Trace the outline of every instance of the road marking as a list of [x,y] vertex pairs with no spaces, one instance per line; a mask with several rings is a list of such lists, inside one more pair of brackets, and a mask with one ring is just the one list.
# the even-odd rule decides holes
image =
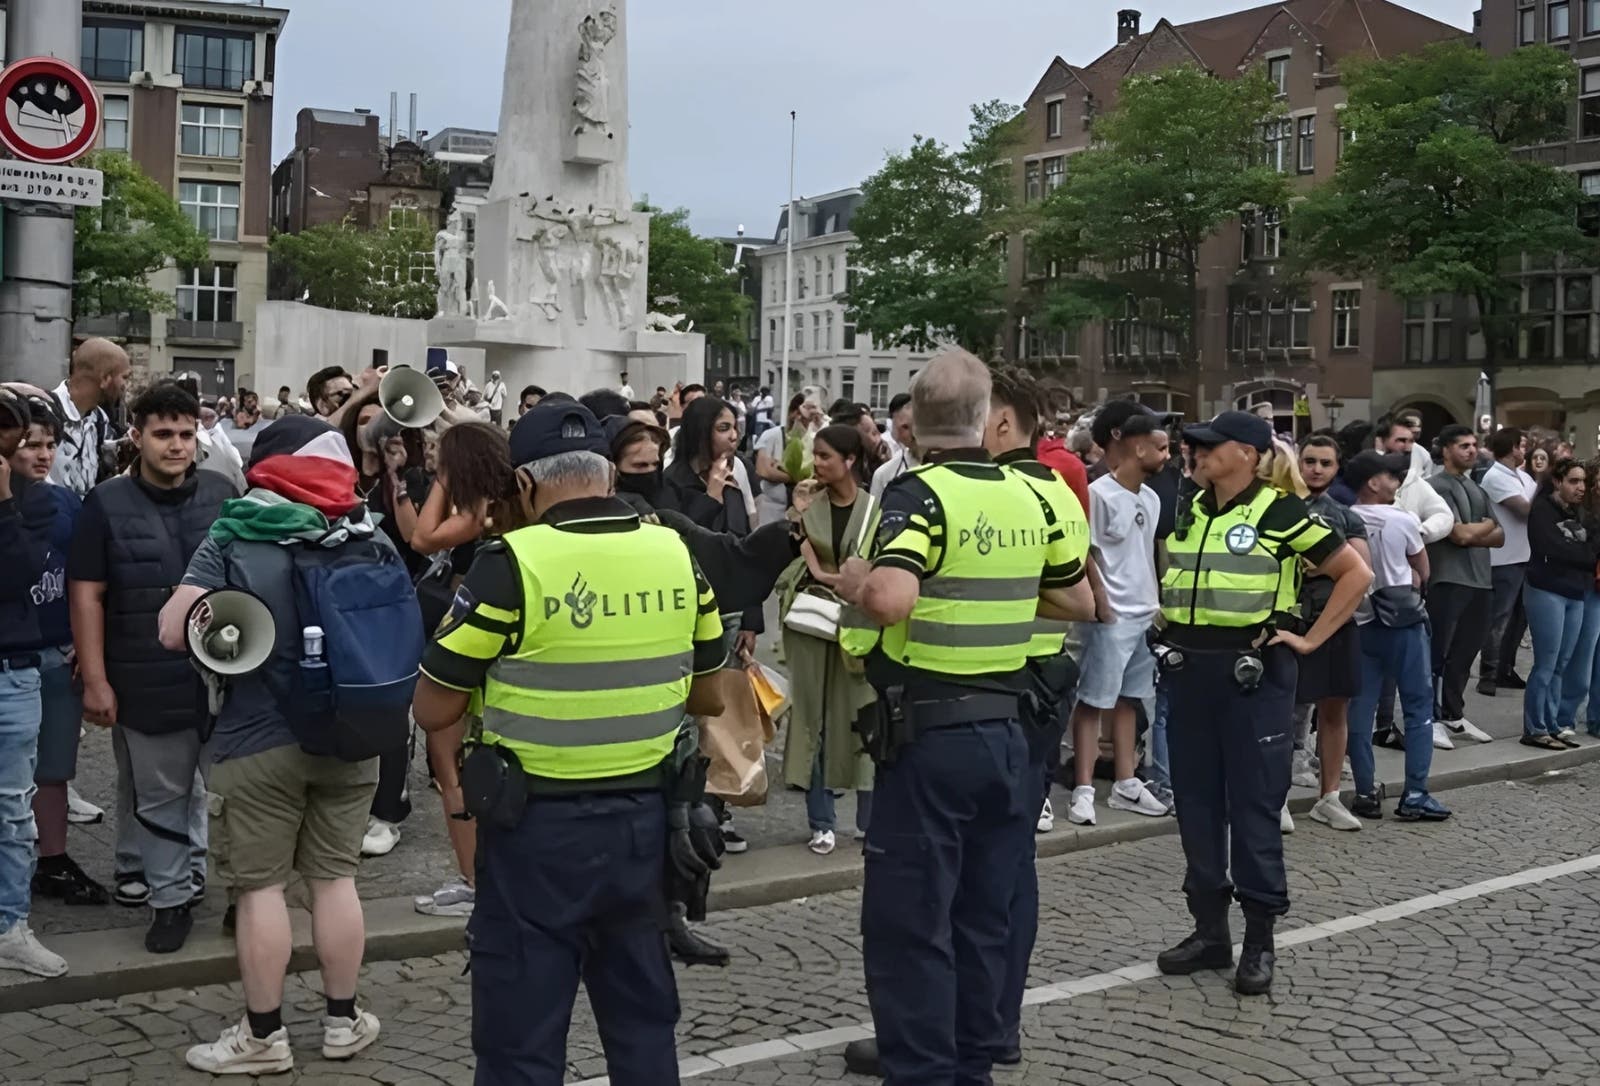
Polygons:
[[[1274,940],[1278,949],[1320,941],[1342,933],[1454,905],[1468,899],[1546,882],[1557,878],[1600,869],[1600,852],[1581,858],[1443,890],[1347,916],[1278,933]],[[690,1078],[725,1069],[753,1064],[841,1045],[874,1036],[871,1022],[842,1022],[826,1029],[706,1053],[680,1061],[680,1078]],[[1035,1006],[1133,984],[1159,976],[1157,965],[1151,960],[1108,972],[1031,988],[1024,993],[1023,1006]],[[607,1076],[580,1081],[572,1086],[609,1086]]]

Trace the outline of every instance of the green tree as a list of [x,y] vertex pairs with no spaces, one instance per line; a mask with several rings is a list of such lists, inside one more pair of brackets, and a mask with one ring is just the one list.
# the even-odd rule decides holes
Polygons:
[[422,225],[363,230],[348,222],[313,227],[296,234],[277,234],[271,242],[271,259],[284,273],[291,297],[306,297],[310,303],[324,308],[425,320],[436,313],[437,278],[432,265],[433,231]]
[[954,342],[987,359],[999,344],[1006,320],[1005,293],[1007,281],[1003,239],[1008,229],[1011,179],[1007,158],[1020,130],[1019,108],[996,100],[973,106],[968,138],[959,150],[919,134],[904,154],[890,154],[883,167],[863,184],[863,201],[852,216],[851,229],[857,238],[849,259],[854,279],[848,289],[849,319],[877,343],[928,352],[941,342]]
[[75,288],[73,294],[74,317],[172,311],[176,306],[173,294],[152,289],[146,278],[170,263],[182,266],[203,263],[208,257],[208,244],[171,194],[149,177],[125,154],[104,151],[93,154],[84,164],[104,173],[104,198],[100,207],[80,207],[75,214],[74,249]]
[[1575,176],[1519,152],[1520,147],[1570,138],[1568,113],[1576,92],[1577,68],[1568,53],[1543,46],[1526,47],[1495,59],[1465,41],[1437,44],[1418,54],[1351,65],[1343,76],[1349,96],[1342,122],[1352,135],[1335,176],[1295,209],[1291,222],[1298,261],[1342,274],[1370,278],[1403,297],[1464,296],[1475,301],[1474,329],[1485,333],[1489,366],[1514,338],[1517,281],[1506,274],[1517,270],[1523,253],[1574,253],[1591,263],[1595,244],[1578,227],[1584,199]]
[[738,270],[732,267],[721,243],[695,234],[688,224],[689,212],[682,207],[668,212],[650,205],[646,198],[635,206],[635,210],[650,214],[647,310],[673,315],[682,314],[694,323],[694,330],[706,336],[709,343],[736,348],[747,341],[746,319],[752,300],[741,292]]
[[1260,72],[1222,80],[1190,65],[1125,80],[1115,108],[1095,122],[1093,146],[1068,158],[1065,180],[1042,204],[1027,244],[1037,249],[1028,263],[1051,261],[1070,272],[1033,289],[1034,316],[1048,327],[1073,328],[1088,321],[1127,313],[1130,307],[1146,322],[1174,335],[1185,362],[1197,361],[1201,309],[1197,285],[1202,245],[1245,207],[1274,208],[1288,203],[1288,179],[1263,161],[1263,124],[1279,114],[1274,88]]

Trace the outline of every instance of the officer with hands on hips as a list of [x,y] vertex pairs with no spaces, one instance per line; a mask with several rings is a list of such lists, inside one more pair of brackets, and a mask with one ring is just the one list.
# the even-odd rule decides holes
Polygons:
[[[1363,559],[1297,497],[1293,458],[1275,448],[1269,422],[1246,412],[1230,411],[1182,432],[1193,451],[1192,479],[1199,489],[1179,510],[1175,532],[1165,541],[1166,567],[1161,586],[1162,629],[1151,633],[1169,704],[1168,737],[1173,789],[1187,869],[1184,888],[1197,929],[1156,959],[1163,974],[1185,974],[1234,964],[1228,916],[1231,896],[1238,895],[1247,924],[1234,984],[1240,995],[1264,994],[1271,986],[1274,963],[1273,924],[1289,907],[1279,814],[1289,791],[1297,655],[1315,651],[1352,616],[1372,577]],[[1303,562],[1335,582],[1330,601],[1308,630],[1297,619]]]
[[474,702],[482,701],[482,733],[471,740],[461,774],[469,812],[479,825],[477,905],[468,926],[473,994],[473,1041],[479,1086],[561,1086],[566,1071],[566,1035],[580,977],[588,990],[614,1086],[671,1086],[679,1081],[674,1032],[680,1006],[662,929],[664,861],[689,878],[716,864],[715,827],[695,826],[689,812],[703,785],[703,764],[684,716],[722,712],[714,679],[724,660],[718,605],[686,546],[671,529],[647,524],[614,494],[614,476],[600,424],[576,402],[544,402],[521,418],[511,436],[511,458],[531,475],[530,524],[482,548],[423,662],[414,703],[415,720],[428,732],[449,728]]
[[879,720],[862,737],[878,765],[873,817],[867,831],[862,920],[864,968],[883,1072],[890,1086],[940,1086],[986,1082],[1003,1032],[1000,1009],[1006,974],[1011,907],[1038,816],[1037,795],[1019,717],[1036,617],[1079,621],[1093,617],[1093,598],[1060,525],[1027,481],[995,465],[982,446],[990,408],[991,378],[986,364],[965,351],[951,351],[931,361],[912,386],[914,429],[926,463],[895,481],[886,491],[871,561],[853,557],[842,566],[840,593],[851,605],[841,623],[840,647],[866,659],[867,675],[879,693]]

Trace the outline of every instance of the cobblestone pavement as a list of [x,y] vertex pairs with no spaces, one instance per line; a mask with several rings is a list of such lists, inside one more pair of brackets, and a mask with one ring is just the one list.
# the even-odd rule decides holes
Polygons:
[[[1025,1065],[996,1075],[999,1084],[1132,1082],[1170,1086],[1273,1083],[1489,1083],[1532,1081],[1574,1086],[1600,1081],[1600,1027],[1588,1013],[1600,984],[1600,874],[1590,871],[1459,901],[1281,951],[1279,984],[1270,1000],[1239,1000],[1221,976],[1149,979],[1025,1010]],[[1448,794],[1457,818],[1439,827],[1380,822],[1358,834],[1338,835],[1307,822],[1288,843],[1294,910],[1285,928],[1330,921],[1421,896],[1600,852],[1600,825],[1592,816],[1598,766],[1520,783],[1487,785]],[[682,972],[681,1056],[688,1057],[867,1021],[856,930],[859,894],[844,893],[714,916],[707,929],[736,950],[730,970]],[[0,1016],[0,1081],[188,1086],[208,1080],[182,1069],[181,1048],[215,1033],[240,1013],[238,986],[213,986]],[[1074,854],[1041,864],[1044,911],[1032,985],[1053,984],[1145,963],[1188,927],[1180,896],[1181,860],[1175,839],[1161,838]],[[469,998],[460,955],[369,966],[363,982],[362,1000],[384,1020],[383,1040],[348,1066],[329,1065],[317,1056],[318,985],[314,974],[294,978],[285,1014],[296,1042],[297,1071],[276,1081],[323,1085],[469,1082]],[[837,1044],[808,1054],[754,1062],[701,1075],[703,1082],[797,1086],[847,1081]],[[605,1073],[587,1003],[578,1001],[568,1054],[574,1081]]]

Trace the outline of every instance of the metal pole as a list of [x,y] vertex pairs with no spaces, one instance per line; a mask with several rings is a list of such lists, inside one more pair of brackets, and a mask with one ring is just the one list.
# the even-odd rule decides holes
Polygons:
[[774,415],[783,418],[781,424],[786,430],[788,425],[787,412],[789,398],[788,385],[790,352],[793,340],[792,331],[793,312],[793,248],[796,225],[794,188],[797,115],[795,111],[791,111],[791,152],[789,178],[789,198],[786,237],[786,253],[784,295],[784,337],[782,347],[779,401],[774,405]]
[[[74,221],[73,208],[47,203],[16,202],[5,205],[2,280],[0,284],[0,356],[10,377],[49,389],[65,377],[71,349]],[[81,62],[81,0],[9,0],[5,55],[12,60],[41,55],[62,58],[75,66]]]

